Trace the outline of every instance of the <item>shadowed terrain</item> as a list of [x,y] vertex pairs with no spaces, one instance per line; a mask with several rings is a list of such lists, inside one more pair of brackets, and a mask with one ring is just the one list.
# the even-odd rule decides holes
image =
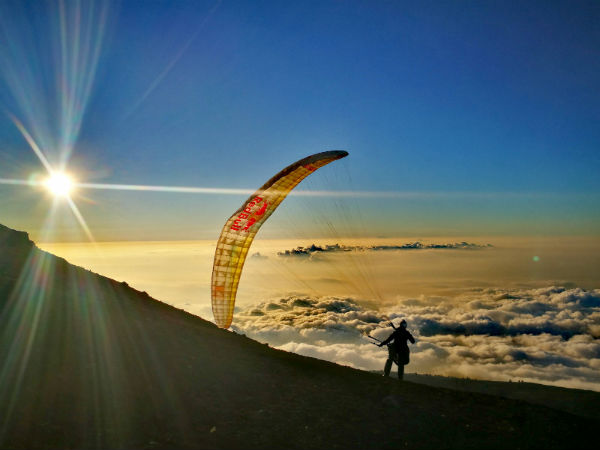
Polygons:
[[405,374],[405,380],[427,385],[471,392],[476,392],[522,400],[532,403],[546,406],[580,416],[597,420],[600,416],[600,392],[578,389],[573,389],[523,382],[504,382],[437,376],[417,374]]
[[14,231],[0,225],[0,448],[414,448],[418,449],[543,448],[592,448],[599,420],[520,400],[397,380],[277,350],[217,327],[211,323],[153,299],[127,285],[87,271],[36,248],[25,233]]

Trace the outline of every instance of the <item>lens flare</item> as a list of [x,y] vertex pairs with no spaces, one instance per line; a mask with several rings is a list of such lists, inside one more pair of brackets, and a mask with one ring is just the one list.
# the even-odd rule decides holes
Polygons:
[[74,183],[71,177],[64,173],[60,173],[56,172],[51,175],[44,183],[47,189],[54,195],[58,197],[68,197],[73,188]]

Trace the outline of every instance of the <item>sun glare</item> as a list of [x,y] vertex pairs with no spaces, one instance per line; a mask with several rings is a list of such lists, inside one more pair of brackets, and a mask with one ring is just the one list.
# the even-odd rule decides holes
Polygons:
[[73,188],[73,181],[71,177],[64,173],[54,173],[46,180],[45,185],[52,194],[59,197],[68,197]]

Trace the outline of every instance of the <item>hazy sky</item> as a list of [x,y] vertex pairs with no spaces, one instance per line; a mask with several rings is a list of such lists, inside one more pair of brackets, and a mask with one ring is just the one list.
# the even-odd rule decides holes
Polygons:
[[[545,238],[533,240],[525,238],[478,237],[475,243],[493,246],[470,249],[447,249],[359,250],[347,252],[318,252],[309,256],[281,257],[278,253],[303,245],[336,243],[332,241],[298,240],[255,240],[244,268],[235,306],[245,307],[266,299],[280,297],[290,294],[348,296],[377,308],[395,304],[398,298],[417,297],[422,295],[456,297],[479,289],[500,287],[508,289],[562,286],[600,289],[600,239],[578,238]],[[42,244],[41,248],[66,259],[72,263],[129,284],[139,290],[145,290],[154,297],[212,321],[210,293],[211,272],[215,247],[215,241],[166,241],[162,242],[83,243]],[[343,239],[336,242],[346,246],[358,244],[363,246],[407,244],[414,240],[393,238],[352,241]],[[422,242],[433,244],[445,244],[457,242],[451,238],[437,237]]]
[[[90,183],[256,189],[281,168],[306,155],[330,149],[346,149],[351,155],[314,173],[299,189],[376,192],[359,198],[289,198],[258,235],[265,238],[332,234],[327,220],[354,236],[503,235],[597,235],[600,228],[599,90],[600,6],[596,1],[535,2],[239,1],[189,1],[117,2],[1,2],[0,17],[0,182],[0,222],[29,232],[36,240],[79,241],[88,239],[65,200],[58,202],[50,219],[51,197],[37,187],[7,184],[7,180],[28,180],[45,170],[16,124],[21,123],[53,167],[65,166],[79,182]],[[72,196],[93,237],[99,241],[128,240],[216,239],[222,224],[247,195],[229,195],[107,191],[80,188]]]

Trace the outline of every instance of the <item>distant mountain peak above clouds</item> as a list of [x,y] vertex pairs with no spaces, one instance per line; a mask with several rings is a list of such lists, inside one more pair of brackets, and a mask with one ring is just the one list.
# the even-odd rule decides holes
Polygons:
[[462,250],[469,249],[469,250],[491,248],[493,244],[481,244],[466,242],[465,241],[452,243],[424,243],[420,241],[416,241],[407,243],[392,245],[371,245],[367,246],[359,245],[345,245],[337,243],[334,244],[320,245],[313,244],[307,247],[300,246],[290,250],[279,251],[277,255],[281,257],[300,256],[310,256],[314,254],[346,252],[388,251],[395,250],[421,250],[444,249]]

